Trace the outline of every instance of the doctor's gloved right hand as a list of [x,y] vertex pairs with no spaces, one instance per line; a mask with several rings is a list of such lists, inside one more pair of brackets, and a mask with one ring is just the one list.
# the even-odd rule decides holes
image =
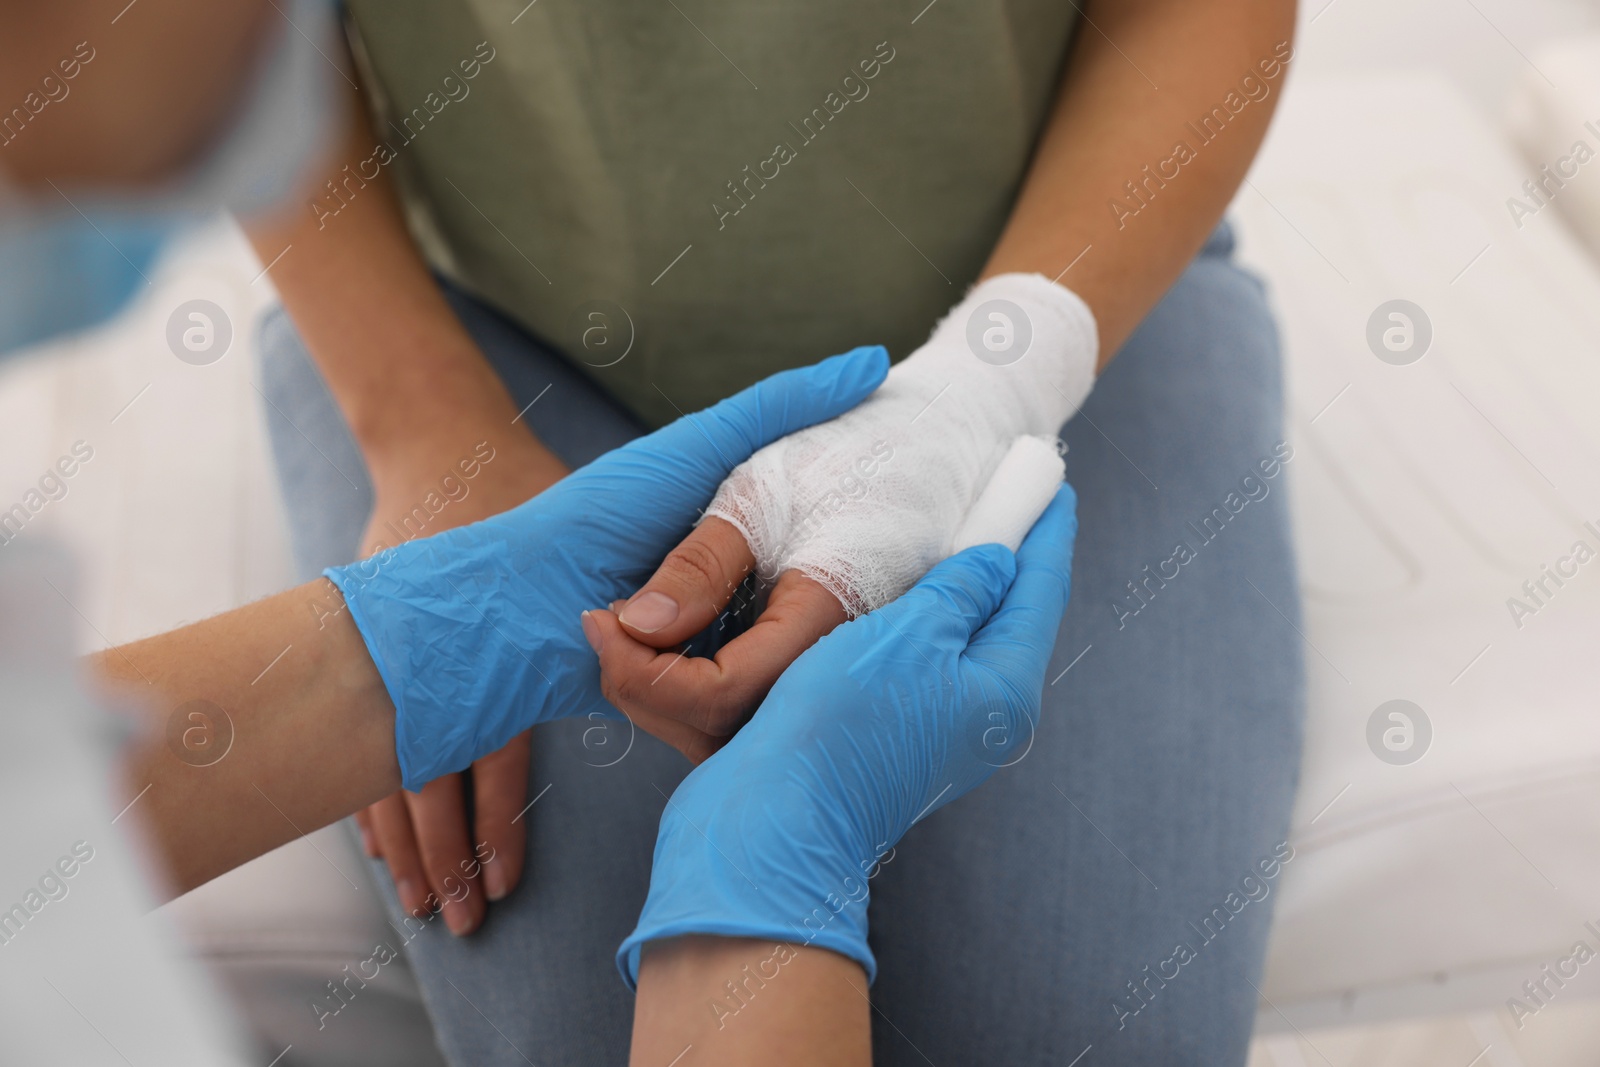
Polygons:
[[395,707],[396,748],[404,786],[411,790],[499,749],[532,724],[609,709],[600,693],[598,665],[580,621],[585,611],[607,604],[637,588],[686,533],[733,467],[770,442],[848,411],[872,393],[888,373],[888,357],[881,347],[867,347],[770,377],[743,392],[607,454],[507,513],[381,552],[372,558],[324,572],[339,588]]
[[[979,545],[943,561],[897,601],[833,630],[784,672],[749,723],[678,786],[661,819],[649,893],[636,929],[618,950],[618,965],[630,986],[637,982],[641,948],[648,942],[692,934],[750,938],[826,948],[861,963],[871,981],[876,966],[867,941],[868,879],[874,867],[916,821],[979,785],[997,769],[1024,757],[1038,720],[1047,666],[1067,600],[1076,517],[1074,492],[1064,485],[1015,555],[1000,544]],[[605,616],[606,639],[623,634],[615,617]],[[649,654],[630,642],[617,643],[630,654]]]

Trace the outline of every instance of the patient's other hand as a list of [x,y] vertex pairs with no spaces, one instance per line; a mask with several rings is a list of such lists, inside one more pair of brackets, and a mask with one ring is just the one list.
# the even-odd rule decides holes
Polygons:
[[[531,732],[525,730],[500,750],[475,761],[470,772],[433,778],[418,793],[401,790],[356,814],[366,855],[386,860],[404,912],[421,919],[438,909],[449,931],[461,937],[481,927],[488,903],[502,899],[519,883],[524,870],[527,842],[526,827],[515,824],[525,806],[532,751]],[[566,473],[566,468],[521,427],[516,426],[488,441],[477,423],[448,438],[442,420],[434,425],[442,440],[412,443],[417,453],[385,465],[369,455],[377,500],[361,549],[364,557],[395,542],[398,535],[413,538],[499,514],[544,491]],[[440,499],[441,473],[461,492],[433,511],[421,502]],[[465,455],[481,462],[470,484],[452,474]],[[481,420],[485,425],[500,416],[496,413]],[[419,513],[426,525],[414,526]]]
[[747,720],[785,669],[803,652],[847,619],[840,601],[822,585],[795,570],[782,573],[770,591],[765,609],[752,627],[726,644],[711,658],[687,656],[677,649],[714,622],[731,600],[755,561],[740,530],[718,517],[703,521],[666,559],[645,586],[625,602],[584,614],[584,630],[600,657],[603,695],[644,729],[678,748],[695,764],[709,757]]

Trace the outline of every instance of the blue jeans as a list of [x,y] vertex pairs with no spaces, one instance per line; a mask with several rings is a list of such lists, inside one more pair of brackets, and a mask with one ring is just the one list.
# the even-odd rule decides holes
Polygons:
[[[882,970],[872,991],[875,1064],[1067,1064],[1092,1044],[1091,1064],[1243,1064],[1247,1053],[1273,897],[1262,867],[1286,836],[1300,750],[1303,688],[1296,587],[1282,457],[1282,380],[1277,338],[1260,283],[1231,262],[1232,237],[1225,225],[1133,335],[1064,432],[1080,520],[1070,605],[1051,667],[1040,729],[1026,758],[912,829],[872,884],[871,941]],[[409,947],[444,1052],[456,1065],[625,1064],[633,1003],[611,960],[644,901],[658,816],[688,766],[676,751],[621,723],[600,739],[588,721],[538,727],[528,797],[549,790],[528,813],[529,863],[522,884],[465,940],[432,923]],[[289,321],[276,311],[262,327],[263,391],[303,574],[352,559],[372,498],[362,459]],[[471,298],[449,291],[455,310],[522,405],[550,387],[524,418],[547,446],[576,467],[642,432],[633,420],[546,346]],[[400,913],[387,877],[380,877],[397,921]]]

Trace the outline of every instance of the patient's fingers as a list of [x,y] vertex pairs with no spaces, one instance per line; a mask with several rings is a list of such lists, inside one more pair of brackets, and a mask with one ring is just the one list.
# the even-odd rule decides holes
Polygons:
[[647,732],[677,749],[694,765],[698,765],[727,743],[730,737],[714,735],[695,728],[679,720],[652,710],[640,708],[631,716],[635,724]]
[[528,773],[531,760],[531,731],[524,731],[503,748],[475,762],[472,767],[474,797],[473,820],[473,851],[482,868],[481,880],[488,900],[499,901],[514,888],[522,876],[527,845],[526,824],[523,818],[527,803]]
[[622,624],[635,639],[655,648],[669,648],[688,640],[715,620],[755,562],[741,531],[721,518],[711,517],[702,522],[667,556],[650,580],[626,602],[619,615]]
[[381,846],[373,830],[372,821],[369,809],[363,809],[354,815],[361,838],[364,852],[370,858],[378,858],[382,856]]
[[[847,618],[838,600],[821,585],[793,570],[781,575],[760,618],[748,631],[728,643],[712,658],[689,657],[675,651],[662,652],[633,638],[608,611],[588,612],[600,641],[602,691],[611,702],[645,728],[693,757],[681,739],[728,738],[753,712],[777,678],[804,651]],[[672,735],[657,729],[658,724],[670,730]],[[685,736],[682,726],[693,732]]]
[[374,804],[368,810],[379,851],[386,859],[402,908],[407,914],[425,918],[432,911],[429,901],[430,890],[413,833],[409,811],[403,793],[398,792]]
[[471,932],[481,924],[486,908],[469,834],[462,775],[450,774],[428,783],[421,792],[404,794],[428,882],[442,907],[441,912],[447,928],[459,937]]

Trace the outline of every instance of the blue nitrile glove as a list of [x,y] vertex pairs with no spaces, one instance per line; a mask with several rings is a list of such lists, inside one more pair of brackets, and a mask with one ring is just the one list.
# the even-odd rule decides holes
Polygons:
[[748,725],[679,785],[661,819],[649,893],[636,929],[618,950],[617,963],[630,987],[637,983],[640,949],[645,942],[688,934],[746,937],[827,948],[860,962],[871,982],[877,969],[867,941],[867,883],[881,860],[916,820],[968,791],[1027,753],[1037,724],[1046,669],[1066,603],[1075,526],[1075,493],[1065,484],[1015,555],[1001,545],[980,545],[943,561],[897,601],[836,629],[788,667]]
[[582,634],[580,614],[633,593],[687,532],[731,469],[769,442],[852,409],[882,382],[889,366],[886,351],[877,346],[860,348],[809,367],[783,372],[707,409],[611,452],[508,513],[383,551],[370,559],[323,572],[340,588],[396,708],[396,747],[405,788],[415,790],[442,774],[461,771],[533,724],[610,708],[600,693],[598,660]]

